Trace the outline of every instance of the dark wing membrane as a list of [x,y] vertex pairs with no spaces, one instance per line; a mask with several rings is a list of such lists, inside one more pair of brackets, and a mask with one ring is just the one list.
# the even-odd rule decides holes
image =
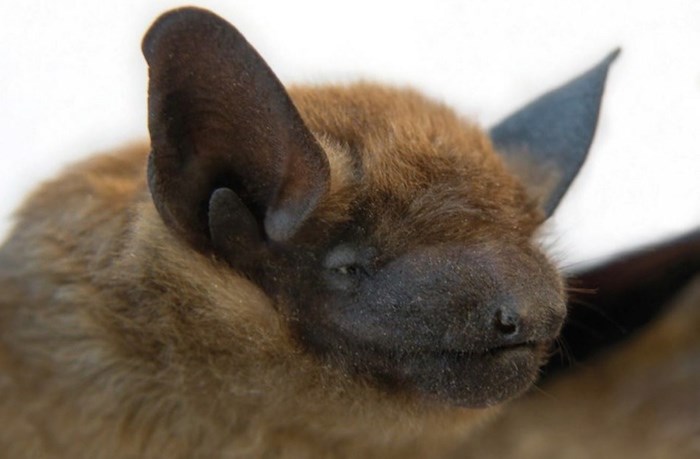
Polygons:
[[700,271],[700,229],[681,237],[640,250],[627,253],[611,261],[587,270],[569,279],[571,291],[569,303],[569,314],[561,336],[561,356],[554,355],[544,370],[544,377],[587,360],[602,351],[630,337],[650,322],[665,309],[665,305]]

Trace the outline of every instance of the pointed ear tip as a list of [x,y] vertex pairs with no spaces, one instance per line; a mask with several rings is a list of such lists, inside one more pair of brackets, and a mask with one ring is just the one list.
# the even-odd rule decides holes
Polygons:
[[608,66],[617,60],[623,49],[619,46],[615,48],[604,58],[602,63]]
[[210,11],[205,9],[191,6],[187,6],[167,11],[159,16],[151,25],[143,37],[141,44],[141,49],[146,61],[150,63],[152,57],[156,54],[158,46],[164,36],[176,25],[186,23],[190,23],[198,19],[209,19],[216,18],[220,18]]

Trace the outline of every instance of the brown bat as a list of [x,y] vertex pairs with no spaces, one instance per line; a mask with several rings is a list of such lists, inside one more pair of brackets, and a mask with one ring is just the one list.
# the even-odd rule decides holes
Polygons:
[[533,384],[565,319],[567,298],[562,277],[535,242],[535,231],[553,211],[575,176],[592,142],[607,70],[616,52],[576,79],[539,98],[486,132],[414,91],[371,84],[284,88],[263,60],[233,26],[208,11],[185,7],[165,14],[155,22],[142,41],[150,78],[148,103],[150,146],[137,145],[80,163],[33,193],[19,213],[15,229],[0,252],[0,449],[9,457],[129,458],[138,457],[434,457],[451,451],[472,427],[491,417],[502,403],[523,393]]

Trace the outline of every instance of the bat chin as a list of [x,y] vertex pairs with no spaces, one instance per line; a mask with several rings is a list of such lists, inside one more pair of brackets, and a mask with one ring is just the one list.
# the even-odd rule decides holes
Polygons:
[[397,377],[404,385],[429,399],[462,407],[483,408],[503,402],[522,393],[532,386],[537,377],[539,368],[545,361],[548,343],[525,341],[525,342],[490,348],[482,352],[472,352],[457,350],[418,352],[408,355],[400,362]]

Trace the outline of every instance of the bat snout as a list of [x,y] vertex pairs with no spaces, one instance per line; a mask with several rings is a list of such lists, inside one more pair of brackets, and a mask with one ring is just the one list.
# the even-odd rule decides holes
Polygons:
[[531,304],[531,299],[526,296],[519,298],[497,299],[491,301],[475,301],[460,305],[461,312],[454,312],[457,307],[444,308],[444,320],[447,324],[440,346],[445,349],[476,353],[490,353],[522,347],[539,350],[546,349],[550,343],[556,339],[564,320],[563,307],[537,304]]
[[520,393],[532,384],[546,358],[549,345],[557,336],[565,314],[563,289],[557,273],[544,257],[526,248],[477,244],[466,246],[441,246],[425,247],[406,253],[384,265],[364,281],[352,295],[345,295],[340,300],[326,299],[322,313],[324,328],[308,329],[307,341],[327,353],[347,360],[353,370],[374,376],[383,383],[463,406],[479,407],[501,402]]
[[557,336],[563,324],[565,313],[564,301],[553,291],[548,302],[543,304],[534,300],[526,293],[519,300],[501,301],[491,308],[490,322],[485,325],[489,328],[491,337],[496,346],[506,347],[526,343],[541,343],[553,341]]

